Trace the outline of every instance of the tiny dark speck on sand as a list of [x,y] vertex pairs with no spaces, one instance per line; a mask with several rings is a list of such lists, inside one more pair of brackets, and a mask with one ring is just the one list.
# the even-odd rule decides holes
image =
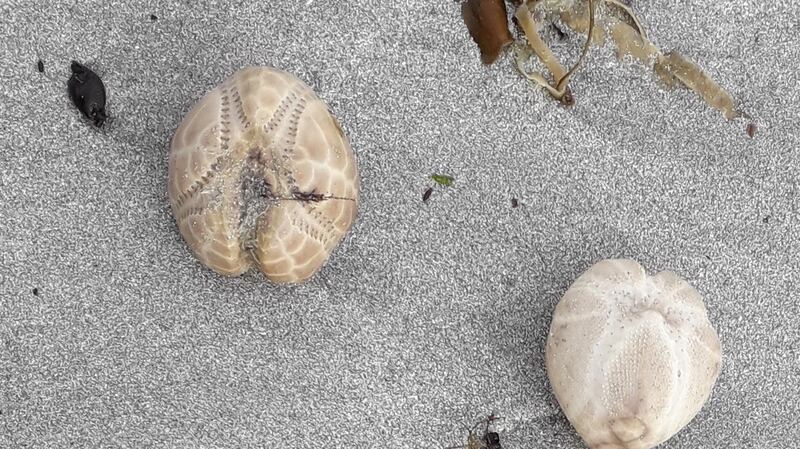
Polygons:
[[771,216],[768,215],[764,217],[762,221],[764,222],[762,223],[768,223],[771,217]]
[[747,125],[746,131],[748,135],[750,138],[754,138],[755,135],[757,130],[757,126],[753,123],[751,123]]
[[512,208],[517,208],[519,205],[519,203],[517,199],[516,198],[512,198],[511,200],[511,204]]
[[44,64],[42,60],[38,60],[37,65],[38,72],[43,73],[44,71]]
[[159,18],[154,14],[151,14],[150,17],[151,21],[155,21]]
[[40,295],[39,294],[39,292],[38,288],[33,288],[32,293],[36,296]]
[[424,192],[422,199],[423,199],[423,202],[427,202],[431,195],[433,191],[433,189],[434,188],[430,187]]

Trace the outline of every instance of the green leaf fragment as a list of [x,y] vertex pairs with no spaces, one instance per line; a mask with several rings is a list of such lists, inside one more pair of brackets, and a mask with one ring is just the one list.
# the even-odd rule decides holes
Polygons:
[[452,186],[454,179],[453,177],[445,175],[444,175],[435,174],[430,177],[439,184],[445,186]]

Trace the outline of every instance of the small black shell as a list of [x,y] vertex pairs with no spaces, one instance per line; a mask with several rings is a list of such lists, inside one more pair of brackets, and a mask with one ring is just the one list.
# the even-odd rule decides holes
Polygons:
[[105,109],[106,95],[104,84],[97,74],[88,68],[77,62],[73,61],[71,65],[72,74],[67,83],[69,96],[74,105],[89,119],[98,127],[102,126],[107,117]]
[[37,62],[37,69],[39,73],[43,73],[45,69],[44,67],[44,63],[40,58]]
[[433,191],[433,187],[429,187],[424,193],[422,198],[423,202],[427,202],[431,195]]
[[484,436],[484,441],[488,449],[503,449],[500,443],[499,434],[495,432],[487,432]]

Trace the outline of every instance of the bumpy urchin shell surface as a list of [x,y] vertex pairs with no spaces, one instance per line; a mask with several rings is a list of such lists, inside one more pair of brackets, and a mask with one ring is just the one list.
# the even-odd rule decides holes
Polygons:
[[238,71],[198,101],[182,121],[172,140],[169,162],[168,192],[173,212],[181,233],[193,252],[202,263],[219,273],[236,276],[255,266],[274,282],[300,282],[312,276],[323,264],[354,222],[358,206],[359,180],[356,162],[348,140],[328,108],[305,83],[289,73],[269,68],[248,67]]
[[721,369],[721,349],[717,334],[708,319],[705,306],[698,292],[673,272],[662,272],[649,277],[637,262],[630,260],[604,260],[592,266],[575,281],[560,301],[555,310],[546,347],[546,360],[548,375],[558,401],[567,417],[587,444],[594,449],[649,449],[668,439],[691,421],[709,397]]

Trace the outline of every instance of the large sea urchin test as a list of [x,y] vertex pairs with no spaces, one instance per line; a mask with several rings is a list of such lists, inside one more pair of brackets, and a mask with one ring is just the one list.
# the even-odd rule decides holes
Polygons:
[[574,282],[556,307],[547,342],[546,359],[548,375],[558,401],[567,417],[591,449],[649,449],[668,439],[691,421],[709,397],[720,371],[721,351],[717,334],[708,320],[706,308],[698,292],[673,272],[662,272],[649,277],[637,262],[630,260],[604,260],[592,266]]
[[303,82],[291,74],[270,68],[248,67],[237,72],[198,101],[184,119],[172,139],[169,163],[168,192],[173,212],[181,233],[193,252],[202,263],[221,274],[236,276],[255,266],[274,282],[300,282],[312,276],[323,264],[354,222],[357,210],[359,179],[356,163],[347,138],[324,102]]

